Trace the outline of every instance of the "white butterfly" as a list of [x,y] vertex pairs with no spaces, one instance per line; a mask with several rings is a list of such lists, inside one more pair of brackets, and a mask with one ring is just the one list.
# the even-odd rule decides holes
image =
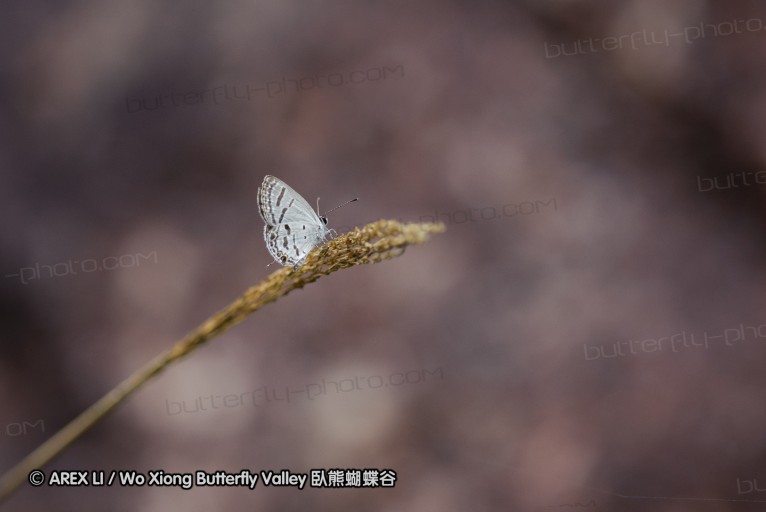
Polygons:
[[268,251],[276,261],[284,265],[298,266],[307,255],[316,245],[325,241],[331,230],[327,228],[327,218],[314,211],[304,198],[284,182],[274,176],[266,175],[258,190],[257,201],[260,214],[265,223],[264,237]]

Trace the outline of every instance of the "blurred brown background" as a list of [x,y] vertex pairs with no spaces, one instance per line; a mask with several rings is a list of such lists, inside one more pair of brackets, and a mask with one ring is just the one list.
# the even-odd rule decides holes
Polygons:
[[340,272],[273,304],[159,376],[44,470],[163,470],[167,472],[392,468],[398,476],[395,488],[357,489],[101,487],[69,488],[24,486],[4,507],[8,510],[147,511],[275,510],[518,511],[557,510],[766,511],[766,308],[764,289],[766,159],[766,6],[761,2],[564,0],[371,2],[319,1],[11,2],[1,7],[0,148],[0,471],[4,471],[125,377],[271,271],[254,196],[265,173],[278,176],[324,210],[358,195],[361,201],[330,214],[330,226],[342,231],[378,218],[445,220],[449,231],[391,262]]

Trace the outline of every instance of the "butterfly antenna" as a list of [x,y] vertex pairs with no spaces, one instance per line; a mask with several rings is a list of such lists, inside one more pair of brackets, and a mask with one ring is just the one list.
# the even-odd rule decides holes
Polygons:
[[328,213],[330,213],[352,202],[358,201],[358,198],[355,198],[339,205],[325,213],[325,217]]

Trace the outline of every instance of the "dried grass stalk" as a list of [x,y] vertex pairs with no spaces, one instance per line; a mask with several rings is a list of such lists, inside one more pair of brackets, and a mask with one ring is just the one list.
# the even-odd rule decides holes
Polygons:
[[274,272],[261,283],[249,289],[225,309],[214,315],[164,353],[159,355],[114,388],[36,449],[0,478],[0,502],[4,501],[27,479],[30,472],[44,466],[124,400],[165,368],[267,304],[275,301],[291,292],[335,271],[357,265],[375,263],[401,255],[408,246],[425,242],[431,234],[444,232],[444,225],[428,223],[404,224],[390,220],[380,220],[338,237],[315,249],[308,255],[300,267],[283,267]]

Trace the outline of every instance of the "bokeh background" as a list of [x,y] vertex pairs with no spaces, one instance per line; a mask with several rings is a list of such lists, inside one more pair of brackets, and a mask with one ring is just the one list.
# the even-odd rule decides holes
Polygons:
[[379,218],[444,221],[448,232],[390,262],[338,272],[269,306],[156,378],[44,470],[262,471],[356,468],[394,469],[398,477],[394,488],[364,489],[89,487],[23,487],[3,507],[8,510],[151,511],[269,510],[524,511],[553,510],[766,511],[766,295],[764,289],[766,158],[766,9],[762,2],[685,0],[349,1],[27,2],[3,5],[0,84],[0,471],[5,471],[113,386],[270,272],[255,197],[264,174],[275,174],[324,210],[358,195],[361,201],[330,214],[330,225],[341,232]]

